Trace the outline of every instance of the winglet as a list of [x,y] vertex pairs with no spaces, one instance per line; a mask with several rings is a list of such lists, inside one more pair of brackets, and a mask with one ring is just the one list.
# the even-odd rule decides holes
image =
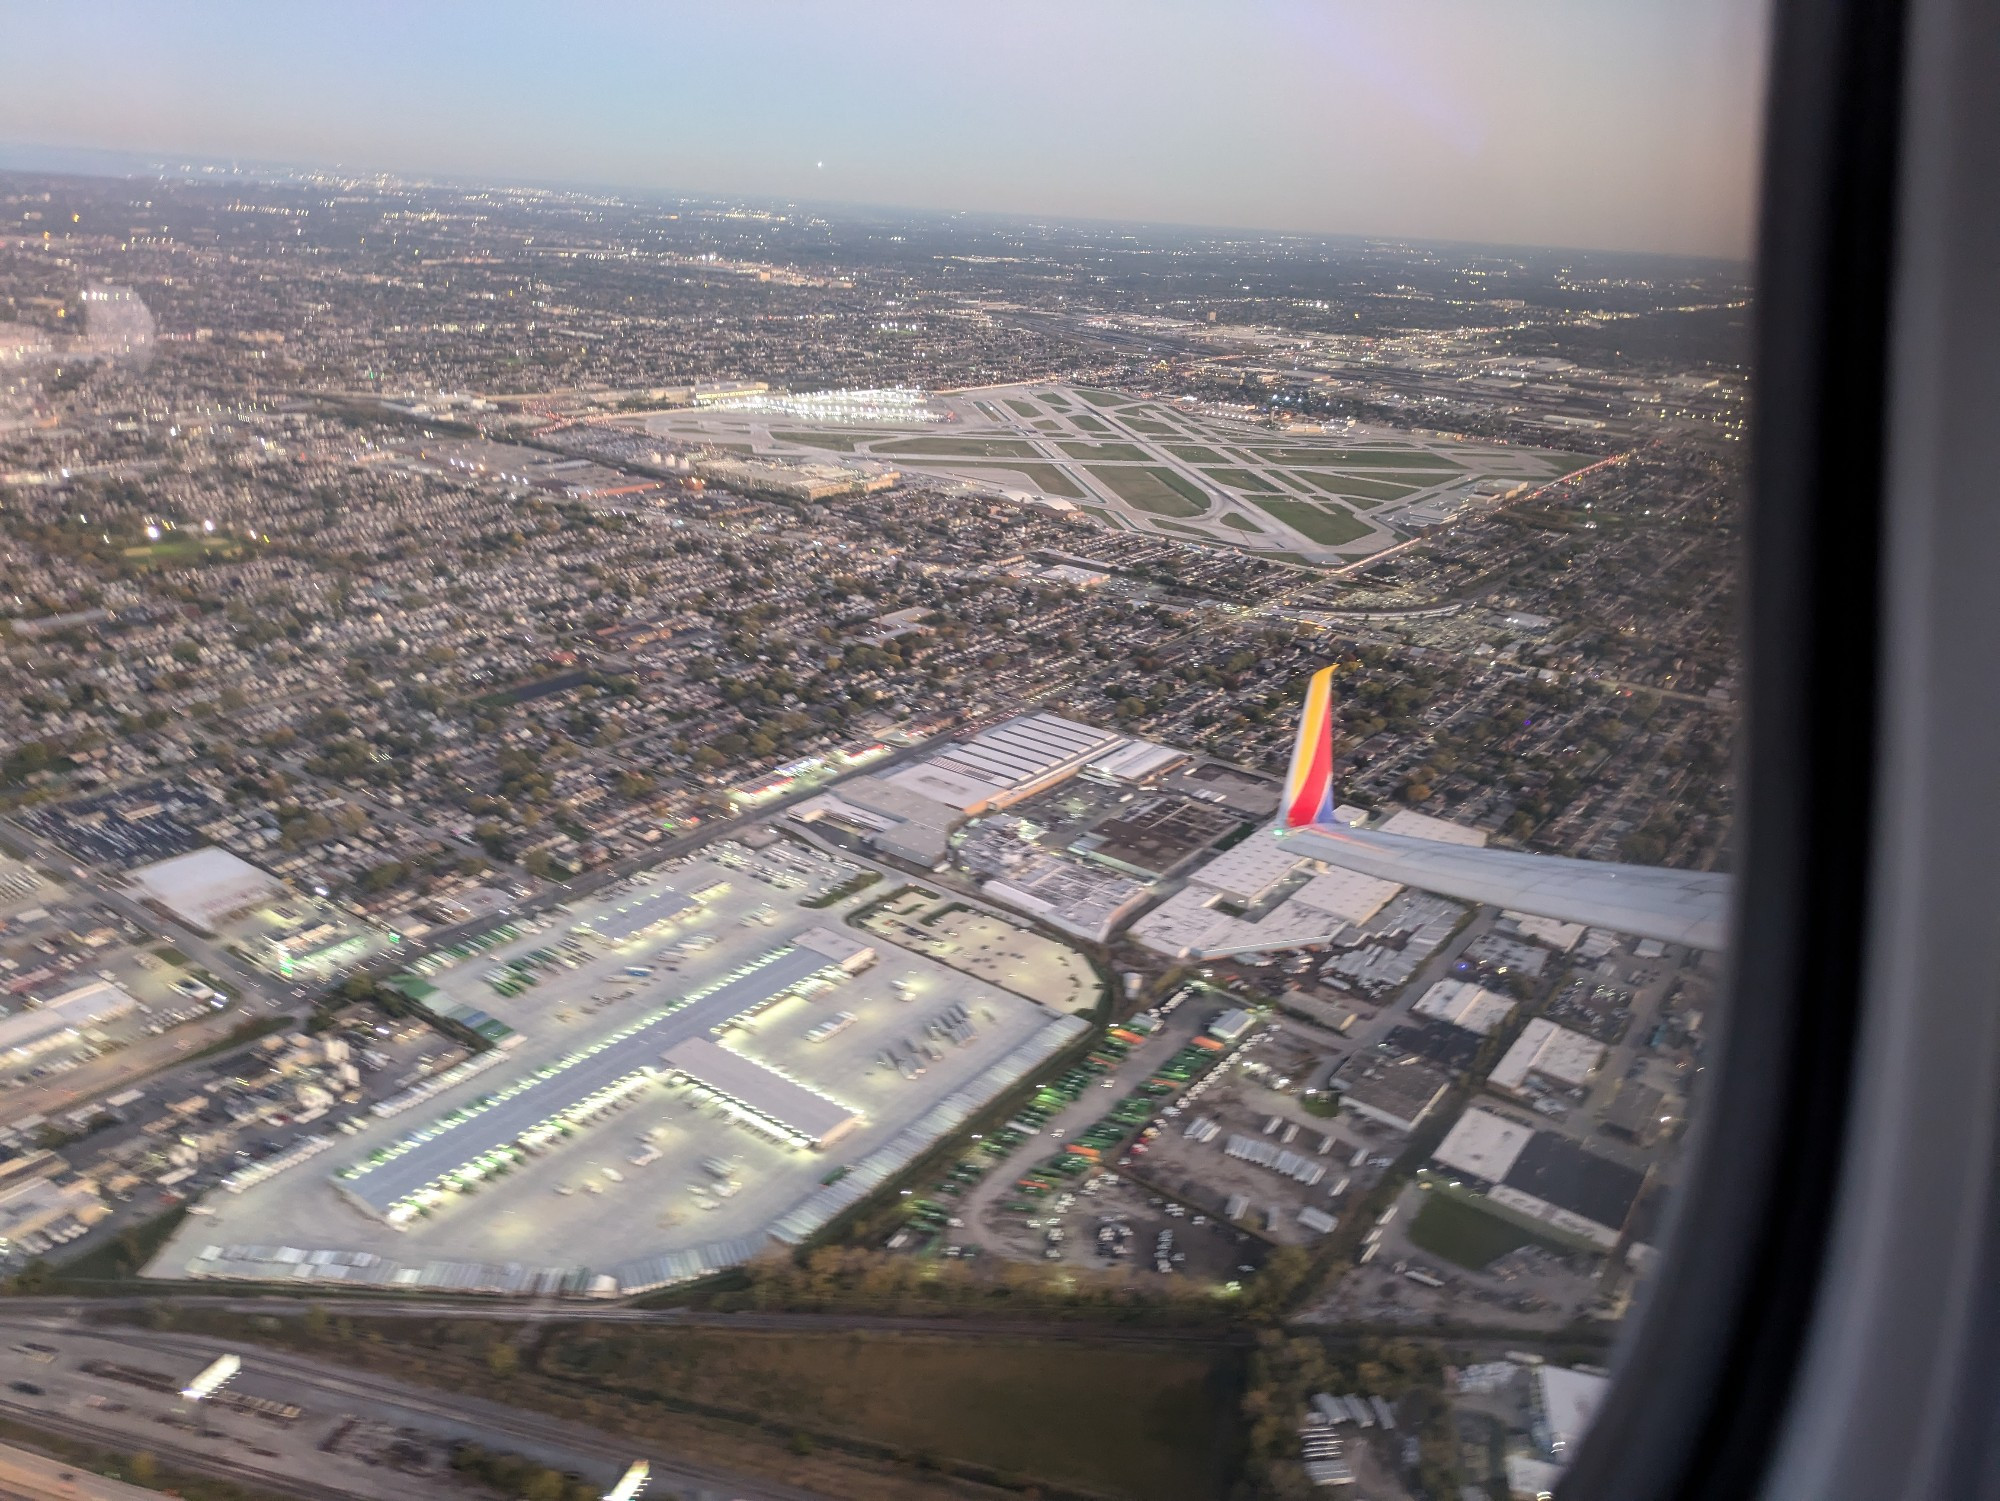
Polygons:
[[1335,668],[1328,666],[1313,675],[1307,691],[1289,771],[1282,808],[1283,825],[1288,828],[1302,828],[1331,821],[1334,805],[1333,773],[1335,736],[1332,681]]

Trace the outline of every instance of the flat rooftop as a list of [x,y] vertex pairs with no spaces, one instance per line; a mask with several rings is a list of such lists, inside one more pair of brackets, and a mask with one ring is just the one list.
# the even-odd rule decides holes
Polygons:
[[939,803],[968,813],[1012,792],[1032,788],[1077,769],[1125,744],[1125,737],[1045,713],[1033,713],[999,724],[903,769],[888,774],[886,780]]
[[407,1200],[464,1167],[517,1142],[534,1127],[574,1109],[627,1076],[651,1069],[662,1052],[769,1000],[830,966],[827,956],[790,944],[736,970],[725,981],[668,1003],[587,1046],[461,1106],[454,1114],[410,1130],[381,1160],[352,1164],[334,1174],[340,1189],[384,1218]]
[[212,931],[218,923],[235,913],[284,894],[284,884],[263,870],[218,847],[207,847],[137,868],[128,877],[141,894],[201,930]]
[[1486,1110],[1475,1108],[1465,1111],[1432,1155],[1435,1163],[1487,1183],[1503,1182],[1533,1135],[1535,1129]]
[[613,945],[626,942],[660,923],[695,910],[698,904],[694,899],[669,886],[660,885],[644,890],[618,906],[597,915],[576,926]]
[[1608,1051],[1605,1045],[1584,1035],[1539,1017],[1528,1021],[1518,1039],[1489,1074],[1489,1085],[1502,1091],[1521,1091],[1531,1073],[1576,1089],[1586,1085],[1601,1065]]
[[662,1060],[667,1068],[680,1073],[765,1120],[815,1146],[834,1139],[856,1123],[859,1112],[807,1088],[765,1066],[702,1037],[691,1037],[666,1050]]

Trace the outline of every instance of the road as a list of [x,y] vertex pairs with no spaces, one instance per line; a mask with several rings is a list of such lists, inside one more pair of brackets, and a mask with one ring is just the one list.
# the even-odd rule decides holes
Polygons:
[[159,1492],[101,1476],[82,1468],[16,1448],[0,1446],[0,1501],[158,1501]]
[[[127,1452],[146,1450],[171,1463],[236,1478],[312,1500],[405,1501],[411,1495],[449,1492],[448,1456],[458,1443],[471,1442],[610,1485],[633,1457],[651,1461],[656,1490],[698,1501],[818,1501],[817,1494],[788,1484],[755,1479],[576,1424],[489,1400],[326,1365],[323,1361],[257,1348],[241,1349],[245,1365],[227,1391],[304,1408],[297,1421],[285,1423],[216,1403],[195,1407],[178,1396],[84,1368],[105,1362],[185,1380],[232,1346],[210,1337],[133,1328],[96,1329],[64,1317],[24,1317],[10,1312],[0,1324],[11,1336],[0,1350],[0,1412],[17,1421]],[[26,1339],[54,1350],[44,1358],[23,1348]],[[15,1382],[41,1389],[26,1393]]]

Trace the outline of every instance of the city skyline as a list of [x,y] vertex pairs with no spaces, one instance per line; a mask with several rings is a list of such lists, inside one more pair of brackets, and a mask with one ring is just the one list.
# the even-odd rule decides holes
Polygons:
[[[540,182],[652,192],[1288,233],[1743,257],[1749,249],[1763,39],[1761,7],[1711,0],[1690,7],[1640,6],[1610,17],[1561,0],[1541,0],[1502,16],[1456,2],[1389,17],[1348,6],[1270,3],[1224,17],[1200,7],[1173,7],[1172,25],[1113,3],[1051,30],[1048,7],[1024,4],[979,30],[906,7],[737,6],[725,15],[600,5],[552,33],[524,11],[501,6],[473,33],[449,12],[331,17],[316,6],[269,16],[224,3],[177,12],[173,19],[108,4],[15,18],[16,64],[0,68],[0,140],[15,142],[14,165],[70,151],[295,162],[362,173]],[[1247,77],[1259,88],[1221,90],[1214,81]]]

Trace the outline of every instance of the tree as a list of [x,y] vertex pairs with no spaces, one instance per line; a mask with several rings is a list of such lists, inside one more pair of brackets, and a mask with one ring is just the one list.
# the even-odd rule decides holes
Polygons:
[[142,1486],[150,1486],[157,1477],[157,1464],[154,1458],[149,1452],[141,1451],[132,1456],[128,1468],[132,1481]]

